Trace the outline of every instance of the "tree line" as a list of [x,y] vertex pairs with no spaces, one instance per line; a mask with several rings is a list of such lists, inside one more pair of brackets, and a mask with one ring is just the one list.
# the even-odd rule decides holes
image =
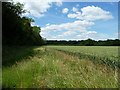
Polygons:
[[35,26],[31,26],[31,23],[35,21],[32,18],[24,17],[21,15],[26,12],[23,8],[25,6],[22,4],[18,3],[14,4],[13,2],[2,2],[2,44],[5,45],[42,45],[44,44],[44,40],[43,39],[40,35],[40,33],[39,35],[41,29],[39,28],[41,27]]
[[73,40],[68,40],[70,41],[63,40],[57,41],[59,40],[47,40],[46,45],[68,45],[81,46],[120,46],[120,40],[119,39],[111,40],[112,39],[105,40],[101,40],[97,41],[90,39],[86,39],[88,40],[77,40],[79,41]]

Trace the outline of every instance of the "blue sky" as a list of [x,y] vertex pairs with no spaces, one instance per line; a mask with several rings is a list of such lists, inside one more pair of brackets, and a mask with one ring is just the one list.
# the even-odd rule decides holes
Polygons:
[[[25,5],[25,9],[26,9],[31,13],[26,13],[25,15],[29,17],[31,17],[36,21],[31,25],[37,25],[41,27],[41,33],[40,33],[42,37],[47,39],[48,40],[82,40],[90,38],[96,40],[114,39],[118,38],[118,3],[116,2],[62,2],[59,0],[58,1],[58,3],[54,2],[49,2],[49,0],[45,0],[47,1],[42,3],[38,2],[26,2]],[[18,0],[21,2],[24,0]]]

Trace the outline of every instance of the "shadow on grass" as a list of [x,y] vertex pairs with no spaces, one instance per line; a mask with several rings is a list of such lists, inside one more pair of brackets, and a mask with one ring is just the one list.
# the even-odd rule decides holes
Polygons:
[[34,46],[3,46],[2,49],[2,66],[6,66],[4,67],[9,66],[11,66],[15,64],[17,62],[21,62],[19,61],[26,59],[24,58],[29,58],[30,55],[31,57],[35,55],[36,54],[34,50],[37,46],[36,47]]

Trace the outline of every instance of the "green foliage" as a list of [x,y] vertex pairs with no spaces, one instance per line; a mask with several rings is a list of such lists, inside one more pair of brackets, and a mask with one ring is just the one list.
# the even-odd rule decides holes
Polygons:
[[120,40],[119,39],[111,40],[110,39],[101,41],[102,40],[97,41],[90,39],[86,39],[88,40],[77,40],[79,41],[75,40],[71,40],[67,41],[63,40],[58,41],[56,40],[47,40],[47,45],[68,45],[81,46],[120,46]]
[[44,41],[40,35],[40,27],[35,26],[33,27],[31,26],[31,22],[33,22],[35,21],[31,18],[25,17],[21,17],[21,13],[22,14],[26,11],[24,10],[23,9],[23,4],[17,3],[18,4],[14,4],[9,2],[3,2],[2,4],[2,8],[3,14],[2,12],[3,19],[2,17],[3,23],[3,39],[2,37],[3,41],[3,45],[40,45],[44,44]]
[[84,41],[83,45],[87,46],[91,46],[95,45],[95,41],[91,39],[88,39]]
[[34,26],[32,28],[35,33],[40,33],[40,29],[41,31],[40,27]]
[[23,13],[25,13],[25,10],[23,10],[24,5],[18,2],[19,3],[14,4],[16,5],[13,4],[14,10],[15,8],[14,13],[15,13],[19,16],[20,15]]

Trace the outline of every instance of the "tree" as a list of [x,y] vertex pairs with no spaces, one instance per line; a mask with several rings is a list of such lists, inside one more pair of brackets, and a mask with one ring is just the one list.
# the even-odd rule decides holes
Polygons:
[[16,4],[9,2],[3,2],[2,7],[2,9],[3,13],[2,14],[3,18],[2,16],[3,26],[3,32],[2,36],[3,34],[2,42],[3,40],[3,45],[42,45],[42,44],[44,41],[40,35],[39,32],[40,34],[40,27],[36,26],[32,27],[31,25],[32,24],[30,23],[35,21],[31,18],[25,17],[21,17],[21,16],[23,12],[24,14],[25,10],[23,10],[23,4],[18,3]]

